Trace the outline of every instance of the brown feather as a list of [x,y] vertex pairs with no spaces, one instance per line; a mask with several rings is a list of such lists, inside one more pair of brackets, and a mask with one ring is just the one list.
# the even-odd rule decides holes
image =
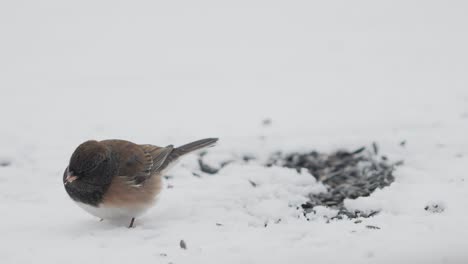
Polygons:
[[128,141],[120,140],[105,140],[100,142],[102,143],[110,148],[115,153],[119,153],[119,166],[118,175],[123,175],[131,177],[138,175],[145,171],[145,169],[148,165],[148,160],[142,148],[138,145]]
[[118,173],[113,179],[108,189],[103,198],[102,204],[105,206],[115,207],[140,206],[147,206],[154,202],[156,196],[160,193],[162,186],[161,174],[153,172],[153,158],[165,148],[156,147],[148,148],[127,141],[119,140],[106,140],[101,142],[112,148],[114,152],[119,153],[119,168]]
[[109,188],[105,194],[103,198],[102,204],[105,206],[114,207],[146,207],[152,204],[155,200],[157,196],[160,192],[162,188],[162,180],[160,175],[153,175],[139,187],[134,186],[129,184],[125,177],[115,176]]

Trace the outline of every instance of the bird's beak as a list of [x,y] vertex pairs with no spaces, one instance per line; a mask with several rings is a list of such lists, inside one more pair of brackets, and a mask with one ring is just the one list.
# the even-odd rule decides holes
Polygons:
[[68,183],[72,183],[74,181],[79,177],[75,176],[68,175],[65,180],[66,180],[66,184]]
[[73,173],[69,171],[67,167],[67,175],[65,179],[64,185],[66,185],[73,182],[74,181],[78,178],[77,176],[73,176],[72,174]]

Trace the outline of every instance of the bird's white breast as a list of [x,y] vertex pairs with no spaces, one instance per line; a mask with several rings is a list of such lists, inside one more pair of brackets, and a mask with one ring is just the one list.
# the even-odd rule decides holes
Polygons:
[[101,205],[96,207],[90,205],[75,201],[76,204],[84,210],[91,214],[102,219],[109,220],[127,220],[136,217],[140,216],[146,212],[151,206],[149,203],[147,206],[129,207],[109,207]]

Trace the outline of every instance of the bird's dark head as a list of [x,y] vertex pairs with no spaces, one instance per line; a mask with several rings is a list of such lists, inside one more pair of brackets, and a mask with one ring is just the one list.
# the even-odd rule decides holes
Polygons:
[[108,174],[113,171],[112,161],[112,157],[110,149],[98,141],[90,140],[79,145],[72,155],[67,169],[64,176],[64,185],[71,184],[75,181],[81,181],[81,180],[92,183],[99,183],[100,179],[108,178]]

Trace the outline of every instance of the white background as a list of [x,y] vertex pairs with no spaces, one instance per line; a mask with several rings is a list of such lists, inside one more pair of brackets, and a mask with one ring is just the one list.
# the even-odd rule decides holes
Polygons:
[[[0,160],[12,162],[10,167],[0,167],[0,257],[1,263],[109,263],[127,263],[131,261],[142,263],[317,263],[465,263],[468,259],[466,238],[468,234],[468,192],[466,167],[468,159],[468,5],[463,1],[95,1],[47,1],[1,1],[0,9]],[[404,159],[406,165],[397,170],[395,184],[367,198],[348,202],[349,208],[382,210],[381,214],[358,225],[346,220],[328,224],[320,217],[310,222],[299,220],[283,207],[289,203],[298,203],[305,194],[303,187],[320,188],[308,175],[297,175],[289,171],[272,171],[253,165],[233,165],[215,176],[194,179],[189,172],[197,169],[195,157],[187,157],[174,171],[173,188],[165,190],[159,205],[139,221],[133,230],[98,222],[74,205],[65,194],[60,179],[74,148],[86,139],[120,138],[142,143],[181,145],[197,138],[221,137],[220,145],[212,153],[213,159],[248,152],[262,157],[275,150],[332,150],[339,147],[356,148],[376,140],[392,160]],[[422,209],[430,202],[443,203],[446,209],[442,214],[429,214]],[[266,188],[253,191],[247,180],[254,178],[264,183]],[[275,220],[280,215],[282,222],[265,229],[261,223]],[[261,128],[261,122],[265,117],[274,120],[270,128]],[[188,250],[182,251],[178,244],[180,239],[187,240]],[[381,230],[367,230],[365,224],[381,226]],[[407,140],[407,148],[401,148],[397,143]]]

